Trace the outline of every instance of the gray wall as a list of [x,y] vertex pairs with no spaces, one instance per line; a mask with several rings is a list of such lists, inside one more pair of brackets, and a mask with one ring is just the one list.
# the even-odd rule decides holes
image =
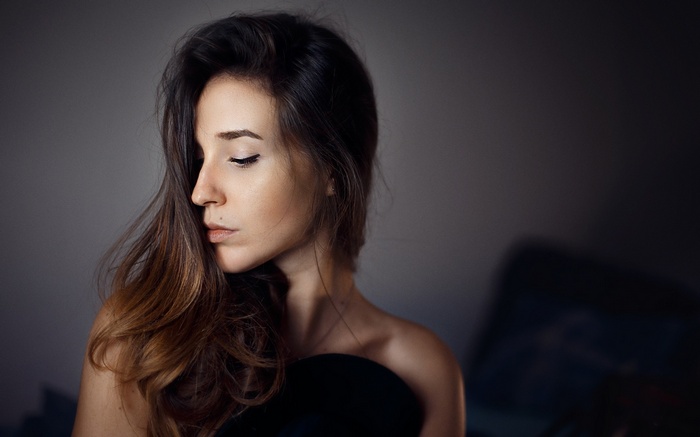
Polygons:
[[100,254],[142,207],[157,185],[160,159],[153,112],[155,86],[175,40],[192,25],[241,9],[269,7],[305,7],[336,16],[355,38],[375,79],[381,115],[381,162],[385,184],[378,184],[370,240],[362,256],[358,281],[368,297],[388,310],[430,326],[449,344],[464,363],[487,308],[501,259],[512,245],[524,237],[545,238],[626,265],[635,266],[700,288],[700,209],[691,196],[698,193],[698,118],[697,12],[687,9],[641,10],[637,3],[578,2],[564,6],[555,1],[533,2],[431,1],[384,2],[380,1],[294,2],[130,0],[117,2],[34,1],[1,3],[0,10],[0,139],[2,143],[0,303],[0,424],[18,424],[23,413],[39,408],[40,385],[46,384],[76,395],[84,346],[90,324],[99,305],[92,276]]

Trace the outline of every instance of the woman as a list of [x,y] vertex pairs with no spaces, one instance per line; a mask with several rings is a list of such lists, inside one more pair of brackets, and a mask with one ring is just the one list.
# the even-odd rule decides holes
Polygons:
[[372,84],[362,63],[350,47],[333,32],[306,19],[285,14],[232,16],[200,27],[184,40],[168,65],[161,83],[162,131],[166,167],[163,183],[153,203],[117,247],[110,295],[96,319],[88,345],[73,436],[346,435],[397,435],[464,436],[464,403],[460,368],[446,346],[427,329],[385,313],[367,301],[353,283],[354,263],[362,246],[377,138],[377,116]]

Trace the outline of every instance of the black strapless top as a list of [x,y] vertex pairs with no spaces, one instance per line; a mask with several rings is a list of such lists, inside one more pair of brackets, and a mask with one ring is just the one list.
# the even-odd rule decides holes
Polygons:
[[422,423],[422,412],[416,396],[401,378],[389,369],[373,361],[356,356],[340,354],[325,354],[302,359],[288,366],[284,386],[279,395],[267,404],[246,410],[242,415],[232,418],[217,432],[216,437],[301,437],[334,436],[338,437],[379,436],[414,437],[419,434]]

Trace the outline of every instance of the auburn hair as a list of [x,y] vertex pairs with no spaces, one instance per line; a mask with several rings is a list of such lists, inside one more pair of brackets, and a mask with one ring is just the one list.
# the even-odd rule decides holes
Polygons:
[[[226,75],[255,81],[274,97],[283,142],[301,152],[312,164],[320,180],[331,181],[335,195],[317,195],[310,230],[327,230],[334,258],[352,268],[364,240],[366,215],[377,139],[377,119],[375,99],[370,78],[359,57],[337,33],[305,17],[278,13],[250,15],[235,15],[197,27],[184,37],[164,71],[159,90],[160,125],[165,162],[164,178],[151,204],[109,252],[102,271],[111,293],[107,302],[109,321],[90,338],[89,357],[93,366],[111,368],[124,383],[136,383],[149,408],[148,436],[204,436],[213,434],[227,419],[249,406],[262,404],[275,395],[283,382],[285,355],[279,327],[287,284],[286,277],[271,261],[243,274],[225,274],[217,265],[211,245],[206,240],[202,224],[202,210],[189,200],[197,178],[194,125],[196,104],[207,82],[215,76]],[[118,360],[106,360],[111,346],[118,345]]]

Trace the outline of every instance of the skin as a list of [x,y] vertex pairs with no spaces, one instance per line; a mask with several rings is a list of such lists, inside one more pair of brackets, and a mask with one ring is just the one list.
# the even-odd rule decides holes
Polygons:
[[[308,228],[313,196],[320,191],[333,196],[332,181],[317,178],[316,173],[298,152],[280,143],[273,98],[255,83],[226,76],[218,76],[206,85],[196,109],[196,137],[201,168],[191,201],[203,207],[203,222],[213,230],[209,234],[220,267],[226,272],[243,272],[272,259],[286,275],[290,285],[286,303],[287,309],[282,330],[293,359],[325,353],[341,353],[362,356],[382,364],[400,376],[416,394],[424,410],[424,423],[421,436],[464,436],[466,424],[462,374],[457,362],[448,348],[438,337],[424,327],[388,314],[368,302],[355,286],[351,269],[332,257],[327,233],[322,231],[309,235]],[[125,399],[120,397],[114,375],[108,371],[95,370],[87,363],[84,367],[74,436],[145,435],[147,408],[134,387],[127,387]],[[108,304],[100,313],[95,323],[96,328],[109,321]]]
[[[131,383],[124,387],[120,385],[115,374],[111,371],[94,368],[85,356],[83,366],[76,419],[72,433],[73,437],[103,436],[108,437],[124,436],[129,437],[137,436],[141,437],[146,436],[146,427],[148,416],[148,408],[143,398],[140,394],[135,384]],[[99,312],[93,325],[91,335],[111,320],[111,315],[108,301]],[[114,345],[108,352],[106,359],[108,364],[114,364],[119,352],[119,345]]]
[[283,271],[296,269],[295,265],[304,260],[312,241],[307,232],[316,178],[310,166],[295,153],[290,154],[285,146],[279,142],[274,100],[253,82],[237,80],[224,76],[212,79],[205,88],[196,108],[195,130],[201,169],[191,197],[194,203],[204,208],[203,220],[207,227],[227,229],[221,231],[214,229],[209,234],[224,234],[224,241],[213,240],[218,263],[224,271],[232,273],[244,272],[272,258]]

